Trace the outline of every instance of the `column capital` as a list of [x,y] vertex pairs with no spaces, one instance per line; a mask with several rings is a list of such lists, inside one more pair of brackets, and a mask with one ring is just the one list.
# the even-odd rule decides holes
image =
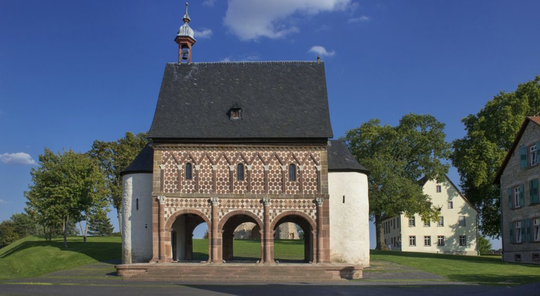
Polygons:
[[217,165],[211,165],[212,169],[213,170],[217,170]]
[[230,171],[234,171],[235,167],[235,165],[229,165],[229,167]]
[[263,205],[264,206],[270,205],[271,203],[271,199],[267,197],[266,198],[262,198],[261,201],[261,202]]
[[211,197],[213,198],[209,198],[211,199],[209,200],[212,206],[216,206],[219,205],[219,198],[217,197]]
[[166,196],[158,196],[157,198],[159,202],[159,204],[165,204],[166,200]]
[[248,169],[246,170],[251,170],[252,165],[248,164],[247,164],[244,166]]
[[324,202],[324,198],[317,198],[316,197],[315,202],[317,206],[322,206]]
[[164,170],[166,166],[164,165],[166,164],[162,164],[159,166],[161,170]]
[[270,167],[270,165],[263,165],[265,171],[268,171]]
[[321,165],[316,165],[316,169],[317,171],[321,171],[321,167],[322,169]]

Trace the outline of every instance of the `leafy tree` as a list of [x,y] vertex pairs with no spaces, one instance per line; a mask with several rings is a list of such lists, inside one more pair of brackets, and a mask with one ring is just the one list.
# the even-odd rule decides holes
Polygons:
[[89,228],[88,233],[92,236],[108,236],[112,234],[114,230],[114,226],[112,225],[110,220],[107,216],[107,212],[103,209],[99,209],[99,210],[92,214],[89,219]]
[[9,220],[7,220],[0,223],[0,248],[4,247],[21,238],[18,234],[16,230],[16,227],[14,222]]
[[453,164],[457,169],[461,177],[461,188],[469,200],[479,209],[480,223],[480,229],[484,235],[492,237],[499,237],[501,232],[500,227],[500,191],[493,183],[496,175],[526,116],[537,114],[540,110],[540,75],[533,80],[519,85],[516,91],[509,93],[502,92],[489,101],[478,113],[469,115],[462,120],[468,133],[462,138],[458,139],[453,142],[454,153],[451,157]]
[[489,254],[491,253],[492,245],[490,241],[484,237],[480,235],[478,237],[478,246],[480,254]]
[[25,213],[16,213],[11,216],[10,220],[14,223],[16,232],[18,233],[19,237],[23,238],[30,235],[39,235],[39,228],[37,223],[29,214]]
[[121,215],[122,195],[122,178],[120,174],[123,170],[127,168],[148,142],[145,133],[140,133],[135,135],[130,132],[126,132],[125,137],[112,142],[94,141],[92,148],[90,152],[91,157],[97,161],[102,170],[105,175],[108,199],[111,204],[116,209],[119,222],[120,229],[122,229]]
[[426,219],[437,219],[438,212],[432,205],[428,196],[423,193],[422,187],[425,180],[441,179],[447,173],[449,166],[441,161],[450,155],[450,146],[445,140],[444,125],[430,115],[407,114],[400,119],[398,126],[381,125],[379,119],[373,119],[357,128],[347,132],[346,140],[350,150],[357,160],[371,172],[368,177],[369,187],[370,214],[375,221],[377,244],[377,250],[386,249],[384,242],[384,231],[382,223],[382,219],[404,213],[407,217],[418,213]]
[[67,249],[67,237],[70,227],[70,222],[78,222],[84,219],[89,211],[103,195],[104,180],[98,166],[85,154],[77,153],[69,150],[56,154],[46,148],[44,153],[39,156],[39,168],[33,168],[31,172],[33,184],[29,186],[29,191],[25,193],[28,200],[27,207],[30,214],[39,216],[39,220],[48,225],[50,229],[62,225],[64,240],[64,245]]

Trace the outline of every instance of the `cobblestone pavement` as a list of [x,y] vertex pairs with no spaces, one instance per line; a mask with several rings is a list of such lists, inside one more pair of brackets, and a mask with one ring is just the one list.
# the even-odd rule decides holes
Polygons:
[[107,262],[97,263],[57,272],[34,278],[27,278],[0,282],[0,295],[59,295],[96,296],[113,295],[118,296],[127,295],[131,296],[140,295],[256,295],[260,296],[271,295],[371,295],[417,295],[421,294],[434,295],[455,295],[459,294],[474,295],[505,296],[518,295],[522,296],[533,295],[540,295],[540,283],[516,287],[495,287],[474,285],[450,281],[446,278],[412,268],[389,262],[373,261],[371,267],[364,270],[364,278],[359,280],[325,283],[231,283],[226,284],[167,282],[150,282],[126,281],[115,275],[114,262]]

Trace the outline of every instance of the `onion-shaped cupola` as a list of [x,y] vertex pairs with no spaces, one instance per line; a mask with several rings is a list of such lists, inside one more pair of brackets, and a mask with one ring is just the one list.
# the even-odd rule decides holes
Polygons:
[[182,63],[182,61],[187,61],[187,63],[191,63],[191,49],[193,45],[194,45],[196,41],[194,37],[194,31],[190,28],[189,23],[191,20],[188,13],[188,4],[186,1],[186,11],[183,17],[184,24],[180,27],[178,31],[176,36],[175,41],[179,46],[178,53],[178,63]]

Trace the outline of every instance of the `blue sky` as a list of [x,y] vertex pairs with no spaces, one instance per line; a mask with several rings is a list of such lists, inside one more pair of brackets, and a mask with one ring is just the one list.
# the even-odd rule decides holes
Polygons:
[[[527,81],[540,74],[539,1],[414,1],[294,0],[253,1],[243,0],[206,0],[191,2],[189,12],[197,41],[193,49],[193,62],[236,61],[314,60],[318,53],[325,62],[330,110],[335,138],[373,118],[379,118],[383,123],[395,125],[405,113],[431,114],[445,123],[448,142],[465,135],[461,118],[476,112],[499,91],[513,91],[518,83]],[[165,63],[177,61],[177,46],[173,40],[184,12],[184,2],[167,0],[155,1],[5,1],[0,1],[0,147],[0,220],[6,220],[14,213],[23,211],[25,200],[23,194],[30,182],[30,170],[46,146],[56,152],[66,147],[83,152],[89,150],[94,139],[109,141],[121,138],[126,131],[145,132],[150,128]],[[456,184],[460,182],[454,168],[449,175]]]

